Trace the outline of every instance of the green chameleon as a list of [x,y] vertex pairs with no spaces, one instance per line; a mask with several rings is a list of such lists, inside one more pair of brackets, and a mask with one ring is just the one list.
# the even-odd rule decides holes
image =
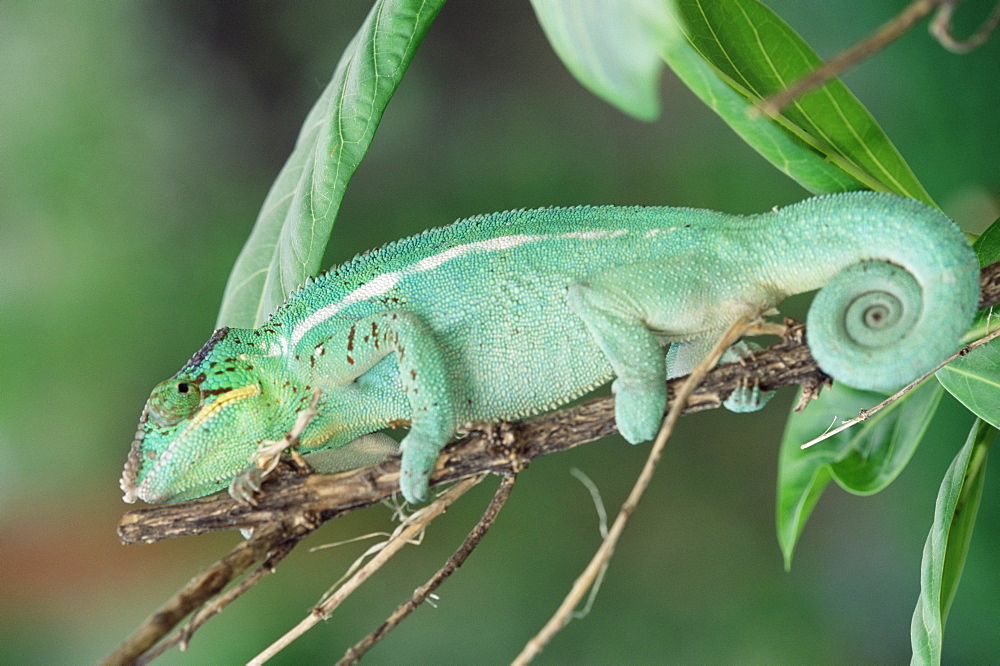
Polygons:
[[[426,499],[429,476],[440,450],[463,422],[521,418],[558,406],[614,378],[616,423],[623,437],[634,444],[654,438],[665,411],[667,377],[687,374],[735,320],[768,310],[789,295],[819,289],[807,318],[807,340],[820,367],[838,381],[862,389],[893,390],[914,379],[954,351],[971,323],[978,300],[978,262],[962,233],[946,216],[922,203],[893,195],[859,192],[816,197],[762,215],[739,216],[688,208],[602,206],[521,210],[472,217],[398,241],[357,257],[299,288],[259,329],[220,328],[176,375],[155,387],[147,403],[121,479],[126,501],[166,502],[202,496],[229,485],[231,494],[246,499],[259,489],[259,471],[248,461],[262,440],[280,440],[319,389],[318,414],[300,436],[301,452],[341,449],[355,466],[381,459],[398,446],[379,430],[401,424],[410,426],[402,441],[401,490],[408,502]],[[732,396],[728,405],[738,410],[756,409],[764,402],[752,392]]]

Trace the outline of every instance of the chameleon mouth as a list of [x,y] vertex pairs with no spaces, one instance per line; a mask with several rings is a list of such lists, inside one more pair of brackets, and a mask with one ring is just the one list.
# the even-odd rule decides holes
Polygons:
[[120,481],[120,488],[124,492],[123,501],[130,504],[135,502],[137,498],[137,489],[135,484],[141,465],[140,448],[145,435],[145,424],[149,416],[148,400],[140,417],[138,427],[128,455]]

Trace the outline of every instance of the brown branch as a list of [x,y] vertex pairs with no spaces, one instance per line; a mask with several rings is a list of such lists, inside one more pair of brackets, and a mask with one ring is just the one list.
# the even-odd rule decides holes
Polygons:
[[517,476],[510,474],[504,476],[489,506],[458,549],[427,583],[414,591],[410,599],[402,604],[378,627],[368,635],[347,650],[341,660],[337,662],[338,666],[345,666],[357,663],[363,655],[414,611],[436,589],[455,571],[460,568],[471,552],[475,549],[492,525],[508,498]]
[[262,578],[275,572],[277,564],[294,549],[298,542],[297,540],[287,540],[272,549],[264,561],[250,574],[223,594],[196,612],[188,624],[144,654],[133,662],[137,666],[148,664],[176,645],[180,645],[182,650],[186,649],[188,642],[195,632],[210,619],[259,582]]
[[485,478],[485,473],[463,479],[446,490],[430,502],[406,518],[368,562],[358,568],[340,587],[333,591],[294,627],[248,662],[248,666],[261,666],[319,622],[324,620],[366,581],[371,577],[407,544],[413,543],[432,521],[441,515],[455,502]]
[[[254,528],[257,533],[250,541],[238,545],[229,555],[194,579],[142,625],[126,642],[105,660],[104,664],[131,663],[172,630],[187,614],[219,592],[226,585],[281,544],[299,541],[328,519],[384,500],[398,492],[399,460],[395,458],[374,466],[331,475],[303,475],[286,472],[267,481],[255,507],[237,503],[226,492],[204,499],[139,509],[125,514],[118,528],[123,543],[146,542],[222,529]],[[554,413],[514,424],[504,423],[484,426],[445,448],[430,481],[435,486],[487,472],[514,473],[524,468],[532,459],[586,443],[615,433],[612,398],[600,398]],[[734,388],[748,381],[759,381],[761,388],[767,390],[796,383],[816,390],[827,378],[816,366],[800,338],[803,329],[797,326],[789,339],[745,363],[717,367],[689,400],[684,414],[718,407]],[[671,400],[681,380],[670,382]]]
[[977,308],[981,309],[995,305],[1000,303],[1000,261],[982,269],[980,277],[980,298]]
[[[254,537],[236,546],[231,553],[199,575],[154,614],[131,637],[102,663],[130,663],[152,647],[188,614],[269,554],[301,540],[328,519],[380,502],[398,492],[399,458],[373,466],[327,476],[286,472],[266,482],[257,506],[241,505],[224,493],[208,498],[135,510],[123,515],[117,532],[124,543],[147,542],[223,529],[256,528]],[[601,398],[515,424],[503,423],[474,428],[468,436],[446,447],[435,468],[430,484],[439,485],[485,472],[505,473],[521,471],[534,458],[574,447],[615,433],[612,398]],[[764,390],[800,384],[809,392],[815,392],[829,379],[816,365],[803,341],[803,327],[792,327],[787,339],[741,363],[716,367],[689,399],[684,414],[718,408],[736,387],[756,382]],[[980,308],[1000,303],[1000,262],[982,270]],[[671,401],[680,383],[680,379],[670,381]]]

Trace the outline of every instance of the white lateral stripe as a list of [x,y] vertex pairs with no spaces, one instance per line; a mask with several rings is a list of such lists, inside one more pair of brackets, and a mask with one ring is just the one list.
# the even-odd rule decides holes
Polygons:
[[[403,278],[413,274],[435,269],[453,259],[478,251],[491,252],[503,251],[536,241],[554,238],[580,240],[597,240],[620,237],[629,233],[630,229],[621,228],[613,230],[600,230],[568,232],[554,236],[546,234],[540,235],[520,234],[500,237],[458,245],[431,256],[422,259],[408,267],[378,276],[354,290],[338,302],[321,308],[294,327],[290,341],[290,349],[294,350],[302,339],[315,327],[322,324],[348,306],[377,297],[386,293],[396,286]],[[289,349],[282,349],[286,353],[290,353]]]
[[597,230],[595,231],[588,231],[568,232],[560,236],[560,238],[586,240],[596,240],[604,238],[608,236],[610,232],[605,230]]
[[665,229],[661,228],[654,228],[650,230],[645,233],[644,238],[653,238],[662,233],[671,233],[677,230],[677,226]]
[[536,240],[548,238],[544,235],[526,235],[522,234],[489,239],[456,246],[440,253],[420,260],[409,269],[405,269],[408,274],[430,270],[458,257],[478,250],[489,251],[500,251],[508,249]]
[[354,290],[338,302],[321,308],[296,325],[291,336],[291,349],[295,349],[300,341],[315,327],[323,323],[351,304],[371,299],[386,293],[396,286],[400,280],[409,275],[434,269],[451,260],[469,253],[479,251],[494,252],[513,248],[530,242],[549,238],[549,235],[530,235],[520,234],[489,239],[456,246],[435,255],[425,258],[406,268],[378,276]]
[[316,326],[321,324],[349,305],[375,297],[385,293],[392,289],[402,277],[404,271],[396,271],[380,275],[362,285],[346,296],[342,300],[319,309],[307,317],[294,328],[291,338],[291,349],[294,350],[303,337]]

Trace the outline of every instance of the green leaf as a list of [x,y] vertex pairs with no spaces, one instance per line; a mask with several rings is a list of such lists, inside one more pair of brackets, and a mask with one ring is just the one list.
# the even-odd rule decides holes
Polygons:
[[983,232],[976,241],[973,246],[980,264],[980,268],[983,268],[999,261],[1000,261],[1000,219],[998,219]]
[[977,420],[966,442],[949,467],[942,482],[935,505],[934,519],[924,547],[921,568],[921,589],[911,622],[912,664],[940,664],[943,629],[962,572],[982,494],[988,449],[996,430],[982,421]]
[[[750,122],[745,117],[753,103],[783,89],[823,63],[802,39],[771,10],[756,0],[676,0],[676,7],[690,48],[669,42],[664,57],[685,83],[761,154],[812,192],[831,192],[864,187],[878,191],[888,191],[931,203],[931,199],[869,112],[837,79],[793,102],[776,119]],[[844,175],[832,174],[816,165],[817,161],[826,162]],[[695,54],[711,66],[708,70],[694,63]],[[786,137],[779,145],[774,128]],[[723,86],[736,94],[722,95]]]
[[[944,387],[971,411],[994,427],[1000,428],[1000,358],[1000,338],[977,348],[965,356],[955,360],[937,372],[936,376]],[[1000,260],[1000,219],[991,225],[979,238],[974,245],[981,268]],[[996,330],[1000,323],[1000,315],[991,307],[979,313],[966,340],[976,339]]]
[[642,119],[653,119],[658,113],[657,93],[661,59],[710,107],[748,143],[781,170],[814,193],[865,189],[894,192],[931,203],[931,199],[869,112],[839,81],[833,81],[797,101],[775,119],[748,116],[756,100],[782,89],[821,64],[821,60],[796,33],[758,0],[532,0],[537,16],[556,53],[584,86],[620,109]]
[[658,85],[663,66],[659,51],[663,32],[669,28],[667,6],[660,0],[530,0],[539,22],[553,49],[567,68],[584,87],[622,111],[642,120],[654,120],[659,114]]
[[803,450],[799,446],[884,400],[884,394],[853,389],[838,383],[800,412],[792,412],[786,426],[779,455],[776,517],[779,544],[784,556],[786,568],[790,566],[795,544],[816,502],[830,480],[834,478],[846,491],[863,495],[878,492],[896,478],[909,461],[925,432],[943,394],[938,382],[927,381],[909,394],[905,400],[897,400],[873,415],[869,419]]
[[343,54],[331,80],[306,119],[294,149],[267,196],[253,230],[228,279],[217,326],[253,327],[262,323],[304,279],[319,272],[325,248],[348,183],[367,150],[386,107],[423,37],[445,0],[378,0]]
[[[936,376],[944,387],[968,409],[995,427],[1000,427],[1000,347],[994,341],[975,349],[964,357],[958,358],[937,372]],[[994,321],[993,326],[994,330],[998,323]]]

